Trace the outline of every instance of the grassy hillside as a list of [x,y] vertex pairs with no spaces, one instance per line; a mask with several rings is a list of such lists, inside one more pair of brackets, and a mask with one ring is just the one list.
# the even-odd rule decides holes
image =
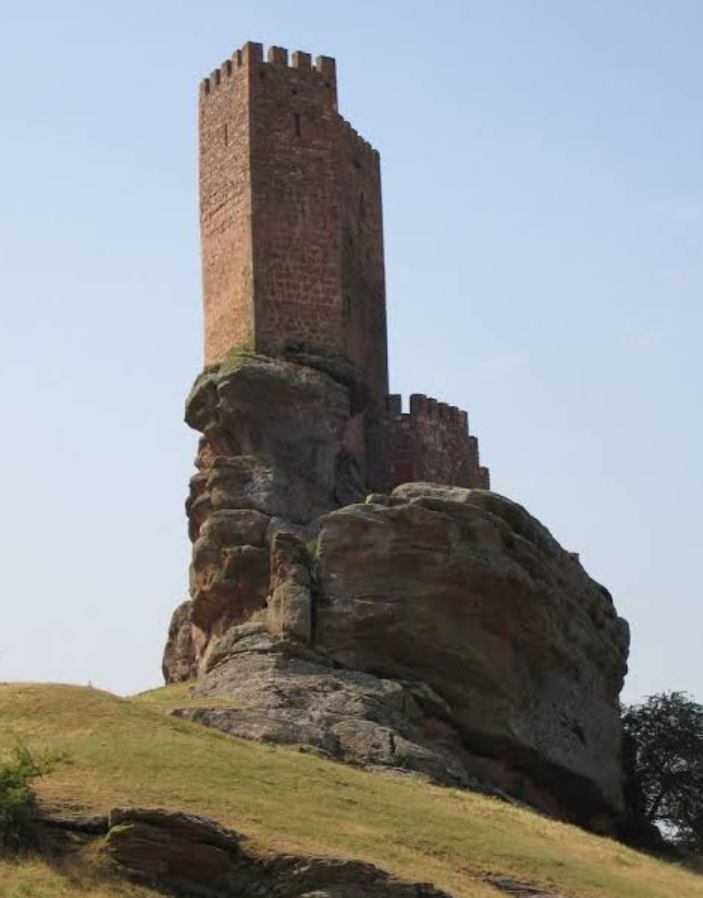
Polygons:
[[[210,816],[244,834],[256,852],[288,852],[358,858],[375,864],[400,877],[431,882],[461,898],[495,898],[499,894],[481,880],[486,873],[502,874],[562,893],[568,898],[703,898],[703,878],[639,854],[612,842],[478,795],[424,784],[409,778],[368,773],[292,750],[237,740],[214,731],[164,716],[161,707],[181,697],[165,691],[125,700],[93,689],[51,685],[0,685],[0,756],[21,738],[32,746],[64,748],[70,759],[39,785],[41,801],[66,813],[103,812],[117,805],[162,806]],[[73,867],[58,870],[40,862],[13,864],[0,862],[0,897],[5,898],[148,896],[154,893],[90,874],[76,859]]]

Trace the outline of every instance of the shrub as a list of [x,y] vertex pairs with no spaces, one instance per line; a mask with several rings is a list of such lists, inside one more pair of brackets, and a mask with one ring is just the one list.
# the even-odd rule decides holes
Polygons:
[[31,847],[34,841],[34,829],[36,800],[32,785],[33,780],[45,775],[54,768],[60,757],[53,754],[32,752],[25,744],[19,744],[14,749],[10,760],[0,765],[0,852],[16,852],[21,849]]
[[396,750],[392,756],[392,765],[395,767],[410,770],[414,769],[415,765],[415,759],[412,754],[401,750]]

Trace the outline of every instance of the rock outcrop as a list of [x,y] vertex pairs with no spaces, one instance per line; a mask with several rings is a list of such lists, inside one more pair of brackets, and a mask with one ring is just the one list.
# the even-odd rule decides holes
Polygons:
[[355,451],[348,390],[325,371],[244,355],[234,365],[201,376],[188,402],[187,420],[203,433],[188,509],[193,547],[190,600],[175,613],[163,665],[167,682],[199,676],[193,692],[200,702],[176,712],[237,735],[298,745],[355,763],[415,770],[440,783],[494,789],[551,813],[608,832],[622,809],[618,696],[625,673],[629,635],[607,591],[589,578],[575,555],[562,549],[549,532],[522,507],[492,492],[414,483],[403,485],[389,495],[373,493],[363,501],[363,458]]
[[[462,743],[447,722],[450,710],[438,695],[422,682],[402,682],[335,665],[328,657],[297,641],[272,637],[261,622],[232,628],[211,657],[209,669],[190,691],[198,703],[173,710],[174,715],[217,728],[229,734],[254,740],[293,745],[335,759],[365,766],[381,765],[415,771],[446,785],[482,788],[481,780],[471,777],[464,768]],[[230,700],[231,707],[221,707],[222,698]]]
[[173,613],[170,622],[167,640],[163,655],[162,670],[166,682],[180,682],[189,680],[197,674],[193,638],[192,615],[192,601],[186,600],[179,605]]
[[[186,422],[202,434],[196,460],[197,473],[191,481],[187,510],[193,550],[190,578],[191,605],[188,612],[198,664],[207,656],[211,643],[233,625],[246,620],[265,603],[269,585],[269,545],[281,527],[305,538],[315,533],[308,526],[322,514],[363,497],[363,462],[358,417],[353,414],[349,388],[323,370],[241,352],[233,354],[224,365],[207,370],[198,378],[186,404]],[[187,670],[169,667],[169,679],[187,679]],[[169,645],[177,652],[179,624],[175,622]]]
[[[209,818],[161,808],[115,808],[106,816],[75,817],[43,813],[38,819],[38,850],[52,861],[81,853],[89,867],[105,855],[112,864],[112,872],[167,894],[176,894],[191,898],[296,898],[452,898],[429,884],[399,880],[373,865],[355,860],[285,855],[258,857],[249,852],[245,841],[238,834]],[[512,898],[560,898],[564,897],[492,872],[482,878],[484,882]]]
[[42,841],[51,853],[60,855],[76,849],[76,841],[56,839],[56,832],[81,836],[83,843],[100,841],[115,873],[165,893],[182,895],[188,898],[294,898],[451,898],[447,894],[427,884],[399,880],[370,864],[352,860],[281,855],[263,858],[252,855],[239,835],[208,818],[157,808],[116,808],[107,817],[90,819],[44,818],[43,827],[51,832],[51,839]]
[[350,506],[324,518],[316,557],[319,597],[316,606],[316,644],[338,663],[350,668],[373,671],[394,679],[414,679],[426,683],[451,707],[451,722],[472,752],[527,775],[539,791],[554,795],[562,808],[575,805],[595,816],[600,808],[621,809],[622,801],[618,697],[623,681],[629,639],[627,625],[617,617],[610,595],[586,575],[577,558],[562,549],[545,529],[521,507],[493,493],[411,483],[396,490],[392,498],[372,497],[367,504]]

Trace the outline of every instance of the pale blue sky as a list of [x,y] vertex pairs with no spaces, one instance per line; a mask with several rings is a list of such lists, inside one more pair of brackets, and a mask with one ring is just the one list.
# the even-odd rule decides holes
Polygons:
[[1,567],[0,678],[88,682],[125,693],[160,683],[160,658],[170,612],[186,594],[189,550],[183,504],[197,438],[182,422],[183,400],[202,362],[196,194],[196,83],[247,39],[336,56],[342,112],[382,153],[393,390],[426,392],[467,409],[497,490],[528,506],[611,592],[634,634],[627,699],[669,688],[688,690],[703,701],[701,547],[703,508],[701,399],[703,316],[703,53],[703,4],[695,0],[484,0],[480,2],[225,2],[221,0],[122,0],[114,2],[0,0],[0,254],[3,514],[0,525]]

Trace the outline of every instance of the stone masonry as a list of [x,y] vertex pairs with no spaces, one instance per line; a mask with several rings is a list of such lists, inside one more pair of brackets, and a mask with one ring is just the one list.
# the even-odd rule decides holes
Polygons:
[[477,438],[469,434],[467,413],[423,394],[411,394],[409,413],[402,413],[402,396],[395,394],[387,397],[386,442],[390,467],[390,478],[393,485],[423,481],[490,489],[488,468],[480,466]]
[[477,442],[468,433],[466,413],[414,396],[409,417],[400,413],[397,397],[389,397],[380,165],[379,154],[338,114],[335,60],[300,52],[272,46],[265,57],[262,44],[248,42],[200,84],[200,195],[206,365],[222,363],[234,348],[330,370],[350,388],[352,424],[347,435],[348,448],[357,458],[371,488],[388,488],[412,478],[470,487],[488,487],[488,469],[479,468]]

